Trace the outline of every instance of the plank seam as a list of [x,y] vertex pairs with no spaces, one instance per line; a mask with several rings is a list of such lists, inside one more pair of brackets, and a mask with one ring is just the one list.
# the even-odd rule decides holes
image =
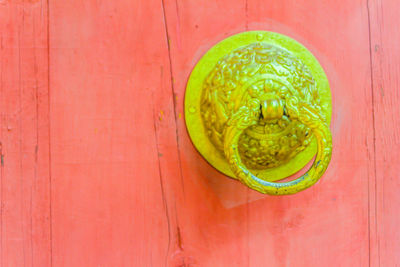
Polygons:
[[185,194],[182,171],[181,160],[181,155],[180,157],[181,152],[180,145],[178,130],[177,106],[176,99],[176,95],[174,85],[174,80],[171,55],[171,48],[169,38],[169,31],[168,29],[166,16],[164,0],[161,1],[162,5],[163,19],[164,23],[168,52],[168,56],[171,85],[171,89],[173,101],[173,106],[175,125],[175,129],[176,139],[178,154],[178,164],[180,172],[181,185],[182,187],[183,195],[186,195]]
[[49,165],[48,169],[49,179],[49,212],[50,248],[50,266],[53,267],[53,228],[52,221],[53,223],[52,214],[52,163],[51,150],[52,152],[51,145],[51,96],[50,83],[51,79],[50,74],[50,4],[50,0],[46,0],[47,2],[47,69],[48,103],[48,151],[49,157],[48,155]]
[[[376,130],[375,125],[376,127],[375,114],[375,99],[373,90],[374,90],[373,64],[372,53],[372,43],[371,22],[370,5],[369,0],[366,0],[368,19],[368,30],[370,65],[370,76],[371,90],[372,112],[372,124],[373,132],[372,130],[373,138],[373,158],[374,180],[373,178],[374,184],[374,199],[375,225],[375,234],[378,235],[377,204],[377,179],[376,148]],[[370,187],[368,186],[368,228],[368,234],[369,240],[368,244],[369,248],[369,266],[371,266],[371,236],[370,209],[371,211],[370,202],[370,197],[371,193],[370,191]],[[377,240],[378,252],[378,264],[380,267],[380,246]]]

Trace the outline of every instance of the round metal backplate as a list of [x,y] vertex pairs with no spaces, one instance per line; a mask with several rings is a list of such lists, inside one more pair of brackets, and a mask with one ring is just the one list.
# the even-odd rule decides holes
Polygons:
[[[328,123],[330,123],[332,109],[329,83],[323,69],[311,52],[298,42],[291,38],[277,33],[265,31],[247,31],[229,37],[216,44],[201,58],[192,71],[187,86],[185,96],[185,120],[189,134],[193,143],[202,156],[215,168],[229,177],[236,178],[231,169],[223,154],[215,148],[207,136],[204,128],[200,110],[200,102],[202,94],[203,81],[221,58],[239,48],[253,43],[260,42],[267,43],[279,47],[288,51],[302,61],[307,67],[311,73],[317,84],[319,95],[321,99],[321,106],[322,110],[326,116]],[[277,167],[260,170],[250,170],[258,177],[267,181],[276,181],[287,177],[295,173],[301,169],[314,157],[317,147],[315,138],[307,147],[288,162]]]

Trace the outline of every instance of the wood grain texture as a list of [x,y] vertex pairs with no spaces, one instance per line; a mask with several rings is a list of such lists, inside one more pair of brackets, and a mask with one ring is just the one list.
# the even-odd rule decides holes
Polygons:
[[[319,266],[322,261],[331,266],[367,266],[369,262],[369,200],[368,176],[374,169],[371,153],[373,145],[372,103],[370,73],[368,15],[366,2],[346,1],[339,5],[334,1],[261,1],[249,0],[232,2],[222,1],[208,2],[200,6],[196,1],[165,1],[175,95],[178,99],[176,109],[178,116],[183,112],[183,99],[187,77],[200,56],[215,43],[227,36],[246,29],[276,31],[290,36],[307,46],[316,56],[324,67],[331,82],[334,109],[332,127],[335,148],[331,165],[320,183],[304,192],[291,196],[279,197],[263,196],[253,191],[245,192],[238,182],[225,178],[210,166],[198,155],[187,136],[184,121],[178,121],[178,127],[183,174],[185,183],[185,192],[191,192],[191,196],[203,194],[202,205],[214,206],[214,210],[204,211],[197,216],[206,218],[204,226],[201,219],[194,222],[181,220],[182,237],[188,249],[195,247],[195,257],[202,266],[223,266],[228,262],[232,266]],[[186,201],[183,205],[185,209],[185,215],[197,206],[196,202]],[[203,239],[201,235],[196,235],[198,229],[206,230],[211,234]],[[240,239],[222,235],[226,231],[236,232]],[[233,221],[229,216],[241,216],[241,221]],[[229,260],[233,257],[226,251],[235,251],[234,261]],[[200,191],[190,188],[204,186]],[[192,185],[191,180],[197,183]]]
[[[157,1],[122,1],[73,0],[73,1],[50,1],[50,86],[53,90],[51,96],[52,210],[53,240],[53,266],[164,266],[168,247],[168,224],[163,182],[170,174],[159,171],[160,157],[170,157],[169,168],[174,173],[177,164],[173,157],[176,138],[162,137],[157,141],[156,135],[175,135],[175,127],[165,123],[159,126],[161,119],[168,122],[173,114],[168,111],[172,105],[167,47],[161,3]],[[160,126],[168,129],[159,130]]]
[[[398,27],[400,2],[388,0],[309,1],[221,0],[210,1],[182,0],[81,0],[59,1],[23,0],[0,0],[0,79],[1,167],[0,266],[78,266],[192,266],[210,267],[241,266],[255,267],[274,266],[400,266],[399,195],[400,96],[398,91],[400,70],[400,33]],[[204,160],[192,145],[185,126],[183,104],[186,83],[193,66],[211,46],[226,37],[245,30],[268,30],[283,33],[303,43],[317,58],[326,71],[331,84],[333,103],[332,129],[334,145],[332,161],[321,181],[310,189],[292,196],[276,197],[262,195],[219,173]]]
[[374,150],[375,154],[376,180],[374,184],[375,194],[372,198],[374,202],[370,206],[375,208],[371,213],[371,260],[372,266],[400,266],[400,233],[399,229],[400,217],[398,210],[400,206],[400,181],[399,177],[400,167],[400,95],[399,91],[400,81],[400,30],[398,26],[400,21],[399,14],[400,4],[396,1],[390,1],[370,0],[368,4],[370,16],[370,34],[372,77],[372,88],[374,104],[374,125],[375,143]]
[[[362,1],[347,1],[340,4],[334,1],[292,1],[276,2],[264,6],[261,1],[249,0],[248,17],[253,19],[248,28],[258,27],[265,17],[270,18],[266,26],[298,39],[315,54],[324,68],[330,81],[333,101],[332,133],[334,149],[331,163],[320,183],[301,194],[255,203],[250,212],[252,235],[260,241],[264,240],[264,247],[258,246],[256,240],[251,250],[250,259],[254,259],[249,266],[259,266],[260,255],[268,253],[273,261],[273,266],[319,266],[322,260],[329,266],[367,266],[369,262],[369,232],[368,215],[369,211],[368,192],[368,176],[373,169],[370,153],[372,149],[372,98],[370,90],[369,49],[368,40],[368,15],[366,3]],[[268,223],[269,227],[258,224],[260,220]],[[265,209],[265,213],[258,212]]]
[[1,221],[0,225],[1,239],[1,266],[50,266],[51,262],[50,194],[49,141],[48,67],[47,25],[48,26],[46,1],[29,2],[25,1],[0,1],[0,62],[1,132]]

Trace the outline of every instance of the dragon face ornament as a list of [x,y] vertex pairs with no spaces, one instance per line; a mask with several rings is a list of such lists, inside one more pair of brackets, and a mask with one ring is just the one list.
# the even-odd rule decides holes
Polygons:
[[[331,158],[332,142],[329,126],[331,114],[331,100],[329,84],[323,69],[313,55],[299,43],[289,37],[272,32],[252,31],[231,36],[217,44],[204,55],[192,71],[187,87],[185,98],[185,115],[188,131],[195,146],[207,161],[213,166],[230,177],[236,178],[249,187],[262,193],[276,195],[293,194],[309,187],[318,181],[325,171]],[[305,166],[315,156],[314,162],[309,171],[297,179],[287,182],[274,182],[293,174]]]

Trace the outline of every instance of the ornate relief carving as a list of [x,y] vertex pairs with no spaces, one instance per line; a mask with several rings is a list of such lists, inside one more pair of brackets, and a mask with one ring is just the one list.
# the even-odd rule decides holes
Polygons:
[[262,101],[273,100],[281,100],[287,103],[295,101],[307,103],[325,121],[321,111],[320,102],[316,83],[306,66],[297,58],[284,49],[265,43],[255,43],[235,50],[220,60],[204,81],[201,103],[202,118],[209,138],[222,154],[224,151],[224,140],[226,136],[227,127],[235,123],[245,131],[239,136],[238,148],[241,159],[246,166],[251,169],[262,169],[276,167],[287,162],[308,146],[312,139],[313,133],[301,120],[296,120],[287,114],[273,118],[266,118],[261,111]]

